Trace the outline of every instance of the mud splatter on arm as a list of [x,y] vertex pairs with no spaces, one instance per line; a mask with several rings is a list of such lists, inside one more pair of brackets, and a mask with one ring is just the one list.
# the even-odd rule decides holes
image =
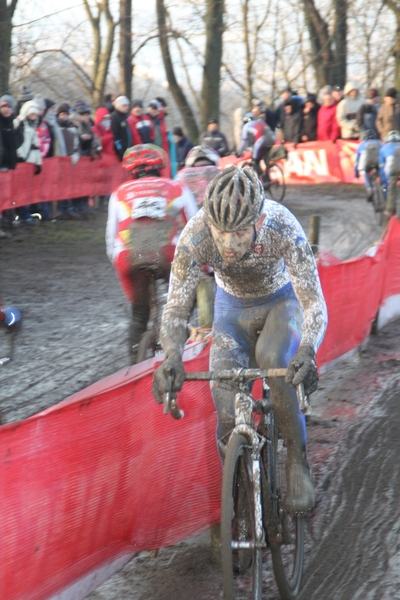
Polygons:
[[195,297],[196,289],[201,273],[202,261],[192,241],[193,233],[193,220],[199,220],[195,217],[188,224],[183,231],[177,246],[172,266],[167,303],[163,316],[161,328],[161,342],[163,350],[166,355],[177,350],[182,355],[187,339],[187,320]]
[[296,295],[303,310],[302,345],[309,344],[317,350],[323,338],[327,323],[327,312],[314,256],[303,229],[295,218],[288,210],[284,209],[286,214],[285,216],[286,226],[281,233],[282,254]]

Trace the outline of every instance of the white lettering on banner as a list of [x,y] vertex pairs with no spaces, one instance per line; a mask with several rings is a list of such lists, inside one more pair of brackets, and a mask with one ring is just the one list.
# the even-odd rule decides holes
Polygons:
[[289,177],[292,172],[299,177],[308,177],[314,173],[321,176],[328,176],[329,172],[326,154],[326,149],[320,149],[318,150],[305,150],[301,152],[295,151],[290,151],[288,155],[288,160],[284,163],[285,169],[285,176]]
[[144,217],[147,217],[155,219],[163,219],[166,214],[165,208],[166,204],[165,199],[161,197],[145,197],[136,199],[132,208],[131,218],[136,219]]

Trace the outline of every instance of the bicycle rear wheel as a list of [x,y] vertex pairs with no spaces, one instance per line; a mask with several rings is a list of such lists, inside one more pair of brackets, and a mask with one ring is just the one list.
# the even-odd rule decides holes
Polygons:
[[221,514],[221,556],[224,600],[261,600],[262,588],[262,549],[256,545],[251,449],[245,437],[235,433],[228,442],[223,474]]
[[289,515],[283,507],[283,501],[287,488],[286,465],[287,450],[283,440],[271,417],[267,425],[269,430],[268,437],[274,443],[269,445],[271,450],[264,455],[267,461],[266,469],[272,489],[272,496],[274,500],[274,510],[282,538],[282,543],[270,543],[274,574],[278,589],[283,600],[293,600],[298,597],[303,572],[304,556],[304,517]]
[[375,176],[371,182],[372,187],[373,191],[373,205],[376,217],[377,223],[378,225],[382,225],[384,207],[385,203],[382,188],[379,182]]
[[275,163],[269,164],[269,174],[270,182],[268,183],[266,188],[270,195],[272,199],[278,202],[282,202],[284,198],[286,189],[283,171],[279,164]]

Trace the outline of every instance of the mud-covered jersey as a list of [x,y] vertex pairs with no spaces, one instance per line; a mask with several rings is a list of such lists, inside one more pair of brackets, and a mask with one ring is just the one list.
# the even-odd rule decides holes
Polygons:
[[200,276],[202,265],[210,265],[214,270],[217,285],[224,291],[236,298],[260,298],[269,296],[291,283],[295,293],[303,310],[302,345],[308,344],[317,349],[323,338],[327,322],[327,313],[314,257],[303,230],[293,215],[283,206],[270,200],[265,200],[263,212],[266,216],[250,250],[236,264],[227,264],[222,258],[213,239],[202,208],[185,227],[178,242],[172,267],[168,299],[162,322],[161,339],[163,349],[166,354],[173,350],[183,351],[186,340],[186,323],[193,301],[198,280]]
[[181,182],[189,188],[193,194],[199,207],[203,205],[205,191],[209,182],[220,172],[219,168],[217,166],[209,165],[210,166],[186,167],[180,170],[176,176],[176,180]]
[[[164,178],[154,177],[145,177],[140,179],[129,181],[121,185],[110,197],[108,211],[108,218],[106,230],[106,238],[107,254],[112,263],[116,259],[120,252],[128,248],[130,240],[130,231],[132,222],[141,218],[146,217],[143,222],[143,228],[150,218],[159,220],[168,217],[175,220],[182,219],[182,227],[194,216],[198,209],[193,195],[187,187],[175,181]],[[174,244],[174,239],[168,241]]]

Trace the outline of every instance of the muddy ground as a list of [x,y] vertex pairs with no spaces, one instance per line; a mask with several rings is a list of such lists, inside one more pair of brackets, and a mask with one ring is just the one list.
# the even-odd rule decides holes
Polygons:
[[[399,348],[400,321],[371,339],[366,351],[322,376],[320,389],[314,396],[315,411],[309,422],[310,456],[317,482],[318,503],[308,522],[306,569],[303,600],[400,598],[400,539],[398,473],[399,434],[398,383],[400,359]],[[104,233],[106,214],[99,213],[88,220],[48,223],[17,229],[11,239],[0,239],[0,294],[5,304],[14,304],[22,310],[24,319],[13,362],[0,368],[0,414],[4,423],[24,418],[58,402],[75,392],[128,364],[126,336],[129,310],[105,253]],[[207,534],[161,551],[156,560],[143,553],[89,597],[93,600],[132,599],[179,600],[190,597],[194,600],[220,598],[220,572],[212,568],[209,559],[208,538]],[[320,245],[342,259],[359,255],[379,238],[380,229],[375,223],[372,207],[366,203],[362,188],[343,184],[332,186],[298,186],[289,188],[285,201],[307,231],[310,214],[320,214],[322,218]],[[272,580],[266,599],[278,598]],[[4,349],[4,335],[0,342],[0,358]]]

